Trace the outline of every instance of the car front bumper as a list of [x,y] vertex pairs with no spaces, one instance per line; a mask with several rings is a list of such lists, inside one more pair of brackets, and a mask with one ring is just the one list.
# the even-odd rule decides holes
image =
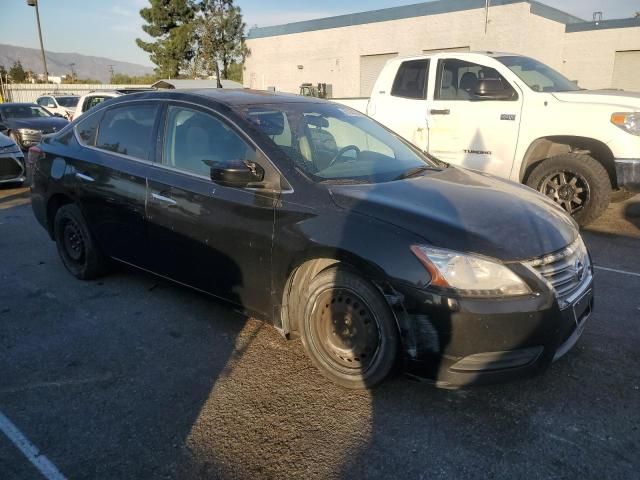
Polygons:
[[640,192],[640,158],[636,159],[615,159],[615,166],[618,186],[632,192]]
[[24,156],[20,153],[4,153],[0,155],[0,184],[24,182],[26,179],[26,172]]
[[530,376],[543,371],[572,348],[578,340],[593,309],[593,280],[591,276],[572,297],[570,306],[560,309],[553,293],[536,295],[518,299],[494,300],[449,298],[411,287],[404,288],[400,293],[402,299],[401,306],[393,308],[401,328],[407,373],[435,382],[439,387],[452,388],[474,384],[495,383]]

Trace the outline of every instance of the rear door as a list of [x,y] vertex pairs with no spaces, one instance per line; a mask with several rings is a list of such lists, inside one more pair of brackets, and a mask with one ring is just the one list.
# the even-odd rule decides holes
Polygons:
[[427,107],[427,97],[430,60],[426,59],[406,60],[400,64],[390,92],[375,92],[375,113],[372,111],[372,117],[424,151],[428,150]]
[[[453,58],[445,58],[438,61],[433,99],[427,109],[429,132],[429,153],[446,162],[508,178],[510,174],[517,145],[522,107],[522,93],[512,85],[496,70],[489,66]],[[499,79],[505,88],[513,93],[508,100],[488,100],[477,97],[474,92],[477,82],[483,79]]]
[[133,102],[117,105],[104,111],[88,115],[76,125],[76,132],[84,150],[73,161],[73,166],[77,192],[83,211],[91,229],[103,251],[108,255],[137,266],[148,267],[148,255],[145,219],[146,179],[154,150],[160,112],[158,102]]
[[220,115],[192,104],[169,104],[165,114],[163,148],[150,172],[147,206],[151,252],[154,260],[153,270],[180,282],[215,295],[248,309],[269,315],[271,284],[271,254],[275,207],[280,191],[228,187],[214,183],[210,178],[210,170],[205,161],[217,161],[248,160],[258,162],[267,172],[267,177],[272,178],[275,170],[239,130]]

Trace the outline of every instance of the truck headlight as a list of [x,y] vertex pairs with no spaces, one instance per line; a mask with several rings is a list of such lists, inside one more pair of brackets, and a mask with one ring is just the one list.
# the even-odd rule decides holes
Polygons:
[[528,285],[518,276],[502,263],[485,257],[421,245],[415,245],[410,248],[431,275],[431,285],[446,289],[454,289],[460,296],[490,298],[525,295],[532,293]]
[[640,136],[640,112],[622,112],[618,113],[613,113],[611,116],[611,122],[615,125],[631,134]]

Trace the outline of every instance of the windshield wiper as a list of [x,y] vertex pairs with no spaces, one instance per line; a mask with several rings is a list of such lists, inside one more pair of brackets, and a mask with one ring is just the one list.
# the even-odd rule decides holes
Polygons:
[[440,169],[435,167],[427,166],[420,166],[407,170],[397,177],[392,180],[397,180],[406,179],[414,177],[426,171],[439,171]]

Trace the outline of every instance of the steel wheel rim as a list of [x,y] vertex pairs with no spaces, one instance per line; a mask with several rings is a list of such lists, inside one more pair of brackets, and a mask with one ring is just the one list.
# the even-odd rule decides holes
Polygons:
[[318,295],[312,314],[312,324],[310,330],[310,339],[322,358],[336,370],[342,373],[350,375],[360,375],[367,371],[373,364],[379,352],[382,338],[380,332],[378,319],[359,295],[348,289],[341,288],[337,289],[329,288]]
[[560,206],[571,215],[573,215],[583,209],[590,199],[590,187],[585,177],[575,172],[564,170],[557,170],[545,176],[540,182],[539,191]]
[[68,221],[64,224],[62,233],[64,249],[67,256],[73,261],[79,263],[83,262],[85,251],[85,245],[81,230],[75,222],[71,221]]

